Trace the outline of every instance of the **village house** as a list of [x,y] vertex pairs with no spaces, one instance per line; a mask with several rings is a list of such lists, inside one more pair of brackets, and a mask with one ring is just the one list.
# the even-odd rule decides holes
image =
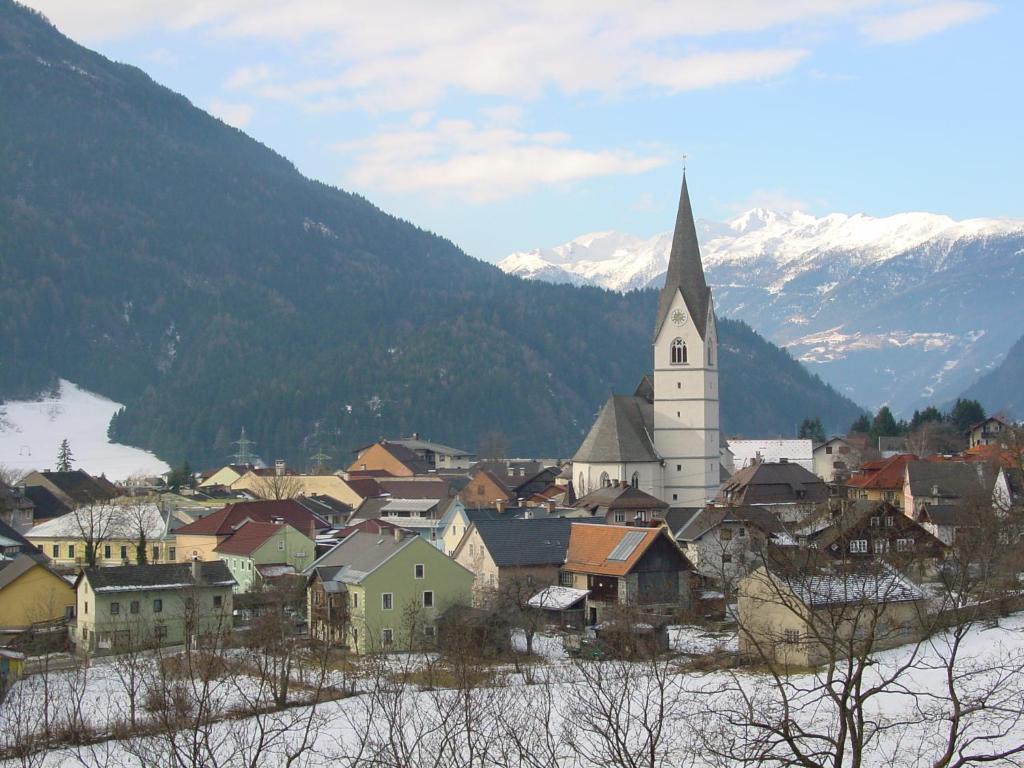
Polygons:
[[[420,438],[417,432],[410,437],[384,440],[359,449],[357,458],[349,470],[354,472],[363,463],[367,464],[367,469],[388,469],[388,460],[383,458],[379,452],[371,450],[376,446],[380,446],[393,455],[392,459],[415,471],[411,474],[420,474],[422,465],[410,465],[406,463],[409,459],[408,454],[400,454],[394,447],[403,448],[410,452],[430,470],[469,469],[476,458],[471,452]],[[398,475],[403,473],[393,472]]]
[[427,474],[433,467],[424,457],[397,441],[382,440],[359,449],[356,457],[346,470],[351,472],[380,470],[396,477],[422,475]]
[[207,561],[219,560],[216,548],[233,535],[238,528],[247,521],[267,523],[286,523],[314,542],[317,534],[331,527],[327,522],[293,499],[274,501],[253,501],[228,504],[218,511],[176,530],[177,552],[179,559],[188,560],[195,558]]
[[571,521],[565,518],[511,519],[499,517],[475,518],[453,553],[452,558],[474,574],[474,602],[479,605],[502,591],[539,588],[556,583],[568,549]]
[[799,543],[830,557],[849,560],[869,560],[881,557],[894,558],[904,562],[912,561],[925,568],[933,567],[946,553],[946,546],[919,523],[906,515],[891,502],[860,500],[835,510],[825,511],[796,531]]
[[5,559],[13,559],[20,554],[27,554],[43,560],[49,559],[20,532],[0,519],[0,563]]
[[306,573],[308,622],[311,636],[348,648],[351,652],[364,653],[381,650],[405,650],[435,644],[437,618],[451,606],[469,604],[474,575],[418,536],[396,529],[389,534],[357,530],[310,566]]
[[586,603],[588,624],[598,624],[607,612],[618,606],[626,605],[650,611],[689,606],[691,565],[664,525],[648,528],[573,522],[570,528],[569,543],[558,585],[588,591]]
[[341,527],[346,525],[351,517],[354,510],[352,506],[327,495],[318,494],[309,496],[296,496],[295,500],[315,515],[323,519],[333,527]]
[[0,522],[12,528],[20,533],[24,533],[35,524],[35,505],[22,489],[12,486],[0,481]]
[[0,559],[0,646],[5,645],[11,638],[39,625],[60,620],[73,618],[75,607],[75,593],[68,582],[43,562],[27,554],[19,554],[12,559]]
[[846,498],[852,500],[885,501],[902,507],[904,496],[905,466],[918,458],[912,454],[898,454],[888,458],[867,462],[855,473],[848,478],[843,486]]
[[286,575],[293,575],[303,572],[316,558],[314,541],[290,525],[282,522],[256,522],[248,520],[236,529],[232,535],[216,546],[214,551],[227,565],[236,583],[235,592],[248,592],[263,585],[266,580]]
[[213,471],[203,473],[203,477],[196,487],[200,489],[218,488],[229,488],[247,473],[255,467],[251,464],[232,464]]
[[833,437],[814,447],[813,452],[813,472],[827,484],[831,485],[844,482],[862,463],[861,452],[857,446],[856,442],[842,437]]
[[765,508],[749,506],[731,506],[727,507],[707,507],[692,513],[681,527],[672,532],[683,552],[699,574],[712,584],[731,591],[737,580],[763,561],[768,543],[777,538],[786,538],[784,527],[775,515]]
[[580,499],[573,505],[575,509],[584,510],[610,524],[646,526],[655,520],[663,520],[669,507],[667,503],[623,481],[615,481],[609,485],[596,489]]
[[948,547],[954,546],[959,538],[966,531],[977,529],[980,523],[978,510],[969,506],[950,504],[933,504],[925,502],[918,507],[915,519],[922,527]]
[[920,635],[925,606],[923,592],[911,581],[886,564],[874,562],[853,565],[833,563],[789,569],[761,567],[740,581],[737,605],[740,655],[750,660],[771,662],[785,666],[807,667],[870,650],[882,650],[916,640]]
[[817,506],[828,501],[830,492],[824,482],[810,471],[797,464],[784,461],[776,463],[759,462],[740,469],[721,485],[714,501],[716,505],[758,506],[768,510],[784,523],[794,523],[809,515]]
[[[500,502],[515,506],[532,499],[535,495],[547,492],[554,486],[561,470],[554,466],[545,467],[536,462],[506,464],[502,462],[479,462],[472,470],[468,480],[459,493],[459,497],[469,509],[491,507]],[[564,493],[565,489],[555,489],[550,494]],[[543,500],[538,500],[533,503],[544,503],[547,497]]]
[[177,559],[176,542],[176,531],[192,521],[185,513],[162,509],[157,503],[141,498],[121,498],[113,501],[80,506],[61,517],[36,525],[25,537],[49,558],[56,567],[71,568],[89,563],[89,548],[93,546],[95,565],[120,565],[140,561],[139,544],[144,540],[146,562],[153,563],[173,562]]
[[989,506],[992,502],[996,478],[996,473],[990,465],[980,462],[944,461],[911,461],[906,464],[903,488],[903,513],[914,518],[922,505],[938,506],[961,505]]
[[68,509],[73,509],[79,506],[104,503],[121,495],[117,487],[103,477],[94,477],[82,470],[56,471],[32,471],[21,479],[20,484],[32,498],[30,489],[41,488],[61,502]]
[[992,445],[1005,446],[1012,442],[1015,426],[1006,420],[997,416],[991,416],[981,421],[973,424],[968,428],[967,433],[969,448],[976,448],[980,446]]
[[186,563],[154,565],[134,565],[83,569],[75,581],[77,597],[76,619],[71,628],[71,636],[78,654],[93,655],[114,652],[120,649],[193,643],[205,636],[221,634],[231,630],[233,610],[232,595],[235,582],[223,561],[207,562],[194,560]]

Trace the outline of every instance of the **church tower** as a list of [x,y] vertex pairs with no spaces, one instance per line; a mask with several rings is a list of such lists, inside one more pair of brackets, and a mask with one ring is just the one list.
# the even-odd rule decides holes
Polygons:
[[665,284],[660,294],[654,334],[654,402],[653,406],[654,446],[663,461],[663,500],[673,506],[698,507],[714,496],[720,483],[719,410],[717,335],[712,296],[704,276],[691,206],[684,172],[677,216]]

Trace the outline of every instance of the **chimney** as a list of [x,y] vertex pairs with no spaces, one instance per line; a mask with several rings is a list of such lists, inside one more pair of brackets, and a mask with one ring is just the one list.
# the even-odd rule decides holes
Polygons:
[[285,475],[286,465],[285,460],[281,459],[277,459],[275,462],[275,475],[279,477]]
[[554,513],[556,509],[556,504],[554,500],[549,499],[546,503],[546,506],[549,513]]
[[499,514],[504,512],[506,508],[506,500],[500,499],[495,501],[495,506],[496,510]]
[[401,542],[403,536],[403,532],[401,528],[395,527],[393,532],[394,536],[396,542]]
[[412,439],[414,440],[418,440],[419,438],[419,433],[417,432],[413,432],[412,435]]
[[202,580],[201,567],[201,562],[198,557],[194,555],[191,561],[191,572],[194,583],[198,583]]

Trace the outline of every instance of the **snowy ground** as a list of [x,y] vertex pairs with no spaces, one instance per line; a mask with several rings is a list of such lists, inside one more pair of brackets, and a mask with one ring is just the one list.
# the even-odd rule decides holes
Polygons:
[[149,452],[109,441],[107,434],[110,419],[122,405],[82,389],[73,383],[61,379],[59,397],[53,398],[48,396],[36,401],[12,401],[0,404],[0,464],[24,471],[53,468],[60,442],[67,438],[74,456],[73,466],[94,474],[105,474],[110,480],[119,481],[139,472],[148,475],[161,474],[169,469],[168,465]]

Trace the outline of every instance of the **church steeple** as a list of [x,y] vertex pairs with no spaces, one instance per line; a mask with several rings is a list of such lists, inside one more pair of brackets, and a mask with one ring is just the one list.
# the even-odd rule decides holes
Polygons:
[[681,292],[691,318],[700,336],[704,339],[711,291],[707,286],[702,266],[694,219],[689,198],[685,170],[684,171],[678,209],[665,283],[660,296],[654,336],[657,337],[665,321],[677,292]]

